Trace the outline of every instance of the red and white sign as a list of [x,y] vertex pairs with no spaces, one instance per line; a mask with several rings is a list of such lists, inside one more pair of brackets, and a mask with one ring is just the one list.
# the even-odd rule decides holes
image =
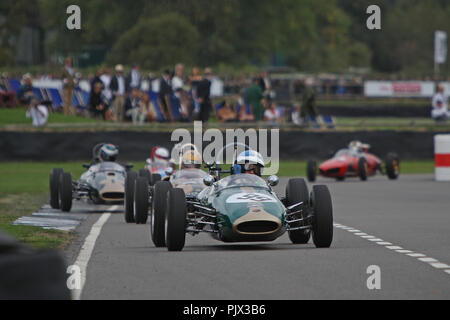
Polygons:
[[435,135],[435,175],[437,181],[450,181],[450,133],[445,135]]
[[365,81],[365,97],[399,97],[422,98],[430,98],[434,95],[435,91],[435,83],[431,81],[398,81],[394,82],[390,81]]

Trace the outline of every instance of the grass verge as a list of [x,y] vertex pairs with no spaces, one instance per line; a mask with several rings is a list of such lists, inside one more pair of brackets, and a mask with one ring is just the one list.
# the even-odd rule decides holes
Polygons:
[[23,193],[19,194],[0,195],[0,231],[4,232],[14,237],[20,241],[29,245],[35,248],[54,248],[65,249],[74,237],[74,233],[54,230],[47,230],[37,227],[19,225],[19,226],[12,225],[13,222],[20,217],[28,215],[38,210],[47,199],[47,194],[38,194]]

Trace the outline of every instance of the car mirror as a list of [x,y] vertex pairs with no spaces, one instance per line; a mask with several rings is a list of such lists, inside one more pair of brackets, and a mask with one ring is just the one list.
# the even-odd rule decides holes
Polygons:
[[269,186],[274,187],[278,185],[279,183],[279,177],[274,175],[269,177],[268,182]]
[[209,161],[205,163],[207,169],[208,168],[209,169],[213,167],[214,166],[214,162]]
[[146,162],[147,165],[151,165],[151,163],[152,163],[150,159],[147,159]]
[[89,164],[83,164],[82,167],[86,169],[88,169],[92,166]]
[[175,170],[171,167],[169,167],[165,169],[165,171],[166,175],[170,177],[171,176],[173,175],[174,171]]
[[213,185],[215,181],[215,179],[212,175],[208,175],[204,177],[203,181],[205,185],[209,187]]
[[133,164],[125,164],[125,168],[128,170],[130,170],[135,167],[134,166]]

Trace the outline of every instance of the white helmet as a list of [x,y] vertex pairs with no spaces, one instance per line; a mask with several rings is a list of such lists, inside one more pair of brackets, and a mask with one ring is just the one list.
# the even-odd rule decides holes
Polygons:
[[252,150],[249,150],[242,153],[238,156],[236,160],[236,164],[241,166],[241,172],[244,173],[252,173],[257,175],[260,176],[262,175],[262,170],[265,166],[265,164],[263,158],[260,153],[257,152]]
[[165,160],[167,161],[171,159],[170,158],[169,150],[165,148],[161,147],[155,147],[152,153],[152,157],[154,161],[156,159]]
[[118,148],[114,145],[110,144],[106,144],[102,146],[99,153],[99,158],[101,161],[114,162],[115,162],[119,152]]

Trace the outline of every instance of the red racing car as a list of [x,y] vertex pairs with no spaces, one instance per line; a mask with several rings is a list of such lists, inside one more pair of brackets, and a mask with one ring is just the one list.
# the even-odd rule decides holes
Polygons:
[[331,159],[326,161],[317,168],[317,162],[313,160],[309,160],[307,164],[307,177],[310,182],[315,182],[318,174],[323,177],[334,178],[339,181],[343,181],[349,177],[359,177],[362,181],[366,181],[368,177],[376,175],[377,171],[386,176],[391,180],[395,180],[399,177],[400,161],[398,155],[394,153],[389,153],[384,162],[378,157],[368,152],[371,146],[358,142],[352,142],[347,149],[343,149],[337,152]]

